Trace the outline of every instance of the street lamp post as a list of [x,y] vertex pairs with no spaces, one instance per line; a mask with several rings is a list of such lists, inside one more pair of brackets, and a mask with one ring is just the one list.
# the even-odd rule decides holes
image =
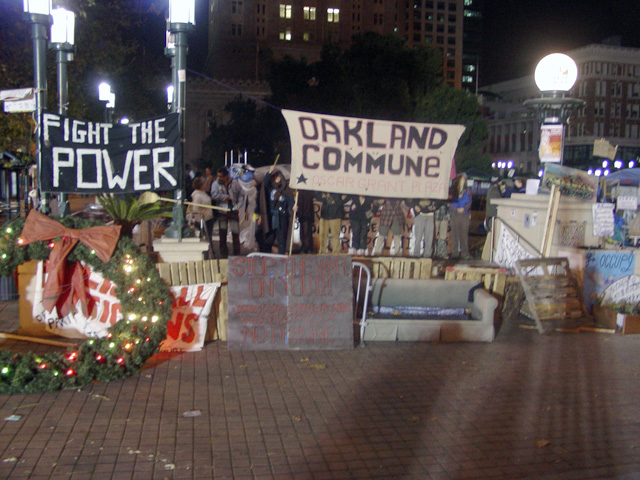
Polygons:
[[[73,60],[73,52],[75,51],[74,38],[75,17],[74,13],[61,8],[57,8],[52,11],[53,22],[51,28],[51,41],[50,48],[56,52],[58,91],[59,114],[64,116],[67,112],[68,106],[68,84],[67,63]],[[66,193],[59,193],[58,214],[61,217],[68,215],[70,212]]]
[[[36,123],[37,127],[36,144],[36,148],[38,176],[42,170],[42,144],[40,134],[40,124],[43,110],[46,108],[47,90],[46,69],[46,54],[47,28],[51,23],[51,0],[24,0],[24,10],[27,19],[31,24],[31,32],[34,54],[34,82],[36,106]],[[49,213],[49,209],[47,201],[47,195],[41,192],[40,205],[40,211],[45,214]]]
[[104,123],[113,123],[113,111],[115,107],[115,93],[111,92],[111,86],[106,82],[101,82],[98,87],[99,100],[105,104],[104,116],[103,119]]
[[[166,55],[172,57],[172,80],[174,88],[172,111],[179,113],[179,129],[181,141],[184,147],[184,116],[186,88],[186,60],[188,43],[187,38],[190,31],[195,23],[195,0],[169,0],[169,7],[168,30],[173,37],[173,46],[167,38]],[[184,222],[183,207],[184,174],[179,177],[179,188],[175,194],[176,204],[173,210],[173,223],[165,232],[165,236],[182,240],[182,230]],[[180,158],[180,164],[184,167],[184,158]],[[184,148],[181,148],[182,156],[184,157]]]
[[586,103],[582,100],[566,97],[567,93],[576,82],[578,73],[576,64],[569,56],[555,52],[543,58],[537,65],[534,76],[535,82],[541,92],[541,97],[525,101],[524,105],[535,109],[541,129],[541,137],[539,155],[541,161],[552,161],[562,163],[564,128],[573,110],[581,107]]

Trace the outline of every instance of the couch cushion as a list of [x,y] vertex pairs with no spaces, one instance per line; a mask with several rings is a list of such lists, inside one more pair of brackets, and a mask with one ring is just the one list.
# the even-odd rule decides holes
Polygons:
[[373,280],[370,302],[371,306],[426,306],[452,308],[470,308],[469,293],[479,282],[471,280],[412,279],[396,279],[378,278]]

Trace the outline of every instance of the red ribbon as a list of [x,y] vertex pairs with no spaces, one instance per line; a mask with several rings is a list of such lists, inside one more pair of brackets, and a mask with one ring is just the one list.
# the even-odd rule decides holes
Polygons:
[[43,305],[50,312],[56,307],[61,318],[67,315],[76,301],[80,301],[84,315],[88,317],[88,305],[89,297],[85,287],[84,274],[84,268],[76,261],[70,273],[70,290],[63,292],[62,288],[65,284],[66,258],[79,241],[92,250],[105,263],[109,261],[118,242],[121,226],[98,226],[79,230],[66,227],[57,221],[35,210],[31,210],[26,220],[21,234],[22,244],[27,244],[37,241],[51,240],[61,237],[55,244],[50,254],[47,264],[48,277],[45,283],[43,293]]

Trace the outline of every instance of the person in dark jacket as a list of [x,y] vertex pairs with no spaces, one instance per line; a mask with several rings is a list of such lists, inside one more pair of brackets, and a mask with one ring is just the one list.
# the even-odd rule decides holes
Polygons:
[[351,204],[349,208],[349,217],[352,235],[350,254],[361,255],[365,255],[367,248],[367,238],[369,230],[370,221],[373,216],[373,202],[371,198],[362,195],[356,196],[351,196]]
[[319,238],[320,242],[319,253],[328,253],[328,243],[329,235],[331,235],[330,249],[332,254],[338,254],[341,252],[340,243],[340,236],[341,222],[344,211],[344,205],[346,201],[346,195],[334,194],[336,193],[321,192],[319,199],[322,204],[320,216],[319,233]]
[[314,192],[307,190],[298,190],[298,203],[297,216],[300,223],[300,232],[301,248],[300,253],[305,254],[310,254],[314,253],[313,237],[314,219],[315,215],[314,206]]
[[265,176],[262,182],[259,203],[260,213],[258,219],[258,226],[262,234],[260,250],[264,252],[271,252],[274,241],[277,245],[279,255],[288,253],[287,247],[290,230],[290,221],[294,204],[291,190],[287,181],[280,171],[275,171],[273,166]]

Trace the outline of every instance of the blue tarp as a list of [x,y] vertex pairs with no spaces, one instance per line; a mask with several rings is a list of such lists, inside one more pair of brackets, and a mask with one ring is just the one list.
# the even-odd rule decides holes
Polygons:
[[620,170],[611,174],[606,177],[606,180],[609,182],[613,180],[618,180],[621,185],[632,185],[637,186],[640,182],[640,168],[635,168],[631,169],[626,169]]

